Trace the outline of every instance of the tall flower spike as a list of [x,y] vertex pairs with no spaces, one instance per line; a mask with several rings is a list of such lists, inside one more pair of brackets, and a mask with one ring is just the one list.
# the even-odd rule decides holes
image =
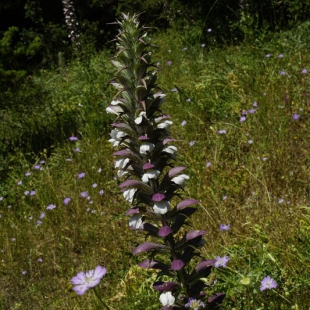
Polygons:
[[63,8],[63,12],[65,17],[65,21],[67,26],[68,32],[68,37],[71,41],[75,48],[78,48],[80,44],[79,41],[79,37],[78,24],[75,12],[73,1],[69,0],[62,0]]
[[[120,27],[116,40],[117,55],[111,60],[116,68],[116,76],[110,83],[117,89],[117,93],[106,111],[117,116],[112,126],[110,143],[117,148],[115,164],[119,177],[126,177],[126,181],[120,184],[125,200],[131,205],[126,215],[130,216],[129,223],[130,228],[139,232],[144,232],[151,238],[151,242],[145,242],[137,246],[132,253],[136,255],[142,253],[149,254],[149,258],[139,265],[143,268],[153,268],[159,270],[159,278],[164,275],[171,277],[171,282],[154,282],[154,288],[161,293],[160,300],[165,309],[185,308],[190,298],[195,299],[199,305],[220,303],[223,299],[223,294],[216,295],[210,299],[204,291],[207,287],[206,282],[201,280],[210,274],[216,260],[203,260],[195,267],[190,263],[193,257],[198,257],[198,250],[205,243],[203,239],[204,231],[196,230],[186,232],[184,226],[188,221],[191,215],[197,211],[195,206],[199,201],[189,198],[181,198],[185,183],[190,177],[182,172],[186,167],[174,167],[174,161],[177,155],[177,148],[171,144],[175,140],[170,137],[169,129],[172,124],[171,117],[160,111],[166,96],[156,84],[158,67],[152,62],[151,58],[154,47],[148,41],[146,27],[139,27],[138,16],[122,14],[121,19],[116,22]],[[177,235],[181,230],[183,235]]]

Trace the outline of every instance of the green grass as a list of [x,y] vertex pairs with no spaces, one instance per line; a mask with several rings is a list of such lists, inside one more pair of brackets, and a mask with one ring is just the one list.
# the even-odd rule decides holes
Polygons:
[[[152,40],[159,48],[154,52],[153,60],[160,62],[159,84],[167,93],[167,99],[162,111],[169,113],[173,119],[172,135],[179,150],[178,163],[185,165],[191,178],[187,183],[185,195],[200,200],[200,210],[193,218],[193,227],[206,230],[206,244],[202,251],[204,258],[227,255],[231,258],[227,268],[217,271],[215,290],[227,292],[227,297],[222,309],[308,309],[310,305],[310,214],[309,195],[310,138],[309,131],[310,120],[309,73],[302,74],[304,68],[310,70],[309,41],[309,24],[305,24],[295,31],[272,36],[269,41],[222,48],[202,48],[200,44],[187,46],[187,37],[174,32],[157,34]],[[71,114],[78,105],[80,96],[87,107],[78,118],[83,120],[77,128],[63,132],[63,136],[79,135],[79,142],[68,142],[48,148],[40,153],[28,154],[19,149],[14,154],[14,165],[10,165],[9,176],[0,187],[1,228],[0,237],[0,309],[101,309],[92,291],[78,297],[72,290],[70,280],[78,271],[91,269],[100,264],[106,267],[108,272],[99,287],[104,300],[114,309],[159,309],[158,295],[151,288],[156,275],[135,266],[143,257],[134,257],[131,252],[143,237],[128,229],[128,220],[124,215],[128,207],[118,189],[119,180],[114,178],[112,147],[107,143],[109,138],[105,108],[113,96],[111,90],[99,85],[107,85],[109,68],[107,56],[92,59],[92,70],[74,65],[68,67],[66,72],[47,72],[45,76],[35,77],[34,81],[41,87],[46,110],[52,105],[59,114],[65,107]],[[260,281],[268,274],[278,282],[277,290],[259,292]],[[255,114],[248,113],[246,122],[240,122],[241,111],[256,108]],[[41,160],[46,160],[41,171],[32,168]],[[231,224],[230,230],[219,232],[219,225]],[[41,225],[36,225],[42,211],[46,213]],[[24,195],[25,190],[36,190],[35,196]],[[91,198],[87,200],[79,194],[87,190]],[[73,199],[67,206],[62,203],[65,197]],[[58,206],[53,210],[45,210],[50,203]],[[33,114],[33,120],[42,123],[42,118]],[[77,179],[80,172],[86,172],[86,177]],[[301,114],[298,120],[291,119],[295,113]],[[18,135],[18,129],[12,129],[11,136]],[[104,123],[98,130],[98,119]],[[224,129],[228,132],[222,135],[217,132]],[[32,172],[29,177],[24,176],[27,171]],[[176,86],[179,92],[170,92]],[[81,152],[73,152],[77,146]],[[282,77],[280,70],[287,72]],[[98,194],[102,188],[105,194]]]

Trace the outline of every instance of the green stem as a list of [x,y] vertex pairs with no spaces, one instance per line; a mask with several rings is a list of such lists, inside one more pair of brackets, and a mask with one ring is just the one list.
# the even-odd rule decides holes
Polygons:
[[93,292],[94,291],[96,296],[100,302],[105,308],[105,309],[110,310],[112,309],[101,299],[101,298],[97,290],[97,288],[93,288]]

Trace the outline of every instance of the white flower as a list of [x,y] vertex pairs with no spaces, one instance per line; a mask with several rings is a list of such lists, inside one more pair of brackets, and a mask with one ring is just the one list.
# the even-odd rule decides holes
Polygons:
[[174,304],[175,300],[175,298],[170,291],[169,291],[162,293],[159,298],[159,299],[163,306],[172,306]]
[[111,105],[107,107],[106,110],[107,113],[114,114],[118,116],[122,111],[123,113],[123,109],[119,106],[115,106]]
[[107,140],[115,147],[119,145],[121,140],[122,140],[122,138],[126,136],[126,132],[125,134],[124,132],[117,129],[113,129],[110,134],[111,138],[111,139]]
[[154,93],[154,98],[158,98],[158,96],[161,100],[160,101],[160,105],[164,102],[166,95],[163,93],[156,93],[155,95]]
[[151,143],[144,142],[140,147],[140,154],[146,155],[151,152],[152,152],[153,148],[154,150],[155,145]]
[[169,201],[161,200],[163,201],[154,202],[154,204],[153,208],[155,213],[160,214],[166,214],[170,209],[171,208],[170,205]]
[[142,121],[144,116],[146,119],[146,113],[147,112],[143,111],[141,112],[140,112],[138,117],[135,119],[135,123],[138,124],[140,124]]
[[146,183],[150,180],[148,179],[155,179],[159,176],[160,172],[160,171],[154,169],[150,169],[146,171],[142,177],[142,181],[145,183]]
[[178,149],[176,148],[178,147],[172,146],[168,146],[164,148],[163,151],[168,153],[172,155],[173,155],[174,158],[176,156],[175,152],[176,153]]
[[132,203],[134,195],[137,189],[133,188],[128,190],[127,190],[123,192],[123,197],[126,198],[124,199],[130,203]]
[[142,217],[140,214],[134,214],[134,215],[130,217],[129,222],[129,226],[132,228],[136,229],[143,228],[143,224]]
[[117,175],[120,179],[121,178],[127,174],[128,174],[128,171],[124,170],[119,170],[117,171]]
[[182,188],[184,185],[184,183],[186,179],[189,179],[189,176],[185,174],[182,174],[173,178],[172,179],[171,181],[181,186]]
[[168,128],[173,124],[173,122],[169,120],[165,120],[161,122],[157,125],[157,128],[161,129]]
[[124,169],[130,160],[127,158],[121,158],[116,160],[115,159],[114,165],[115,163],[115,168],[122,170]]
[[117,106],[118,104],[123,103],[121,101],[117,100],[112,100],[110,104],[113,106]]

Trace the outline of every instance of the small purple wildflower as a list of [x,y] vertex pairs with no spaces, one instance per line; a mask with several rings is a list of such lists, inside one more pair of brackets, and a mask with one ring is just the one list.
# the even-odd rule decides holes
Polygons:
[[181,124],[181,126],[185,126],[187,122],[185,121],[187,120],[183,120]]
[[208,27],[207,32],[212,32],[212,30],[213,29],[209,28]]
[[16,242],[16,238],[12,238],[11,240],[12,242]]
[[283,54],[279,54],[278,57],[279,58],[283,58],[285,56]]
[[248,111],[250,114],[254,114],[256,111],[257,110],[253,108]]
[[293,113],[292,119],[294,120],[298,120],[300,118],[300,114],[296,113],[294,115]]
[[79,148],[75,148],[74,151],[75,152],[81,152]]
[[43,219],[45,216],[45,212],[42,212],[40,215],[40,219]]
[[253,103],[253,107],[257,107],[257,102],[255,100]]
[[27,177],[31,175],[31,172],[27,172],[26,171],[25,176],[27,176]]
[[283,69],[282,71],[281,69],[280,74],[282,76],[286,75],[286,73]]
[[43,261],[43,259],[42,258],[38,258],[37,261],[37,262],[42,263]]
[[268,275],[268,276],[265,277],[261,282],[260,291],[267,290],[265,289],[270,289],[277,288],[277,282]]
[[241,116],[239,121],[241,122],[245,122],[246,120],[246,116]]
[[283,197],[282,199],[281,197],[278,201],[279,204],[282,204],[284,201]]
[[21,179],[20,181],[17,182],[17,185],[21,185],[22,183]]
[[103,195],[104,194],[104,190],[103,189],[99,191],[99,195]]
[[33,169],[38,170],[42,170],[42,167],[41,166],[37,164],[38,165],[34,165]]
[[68,140],[73,141],[78,141],[78,138],[74,136],[72,136],[68,138],[70,139]]
[[172,61],[167,61],[167,65],[170,66],[172,65]]
[[253,140],[248,140],[249,145],[250,144],[253,144]]
[[40,163],[41,164],[45,164],[46,163],[45,160],[41,160]]
[[47,210],[52,210],[56,208],[56,205],[52,204],[51,204],[47,206],[46,209]]
[[226,267],[226,265],[230,259],[229,257],[225,256],[222,257],[218,256],[217,255],[216,260],[214,267],[216,268],[221,267]]
[[206,165],[207,169],[208,168],[211,166],[211,162],[207,162]]
[[0,200],[1,202],[4,198],[2,195],[0,198]]
[[37,220],[37,221],[36,225],[39,226],[43,225],[42,224],[42,221],[41,220]]
[[66,206],[72,199],[68,197],[69,198],[65,198],[63,201],[63,202]]
[[23,270],[21,274],[23,275],[26,275],[27,273],[27,271],[25,270],[24,271]]
[[227,199],[227,195],[226,195],[222,197],[222,201],[225,201]]
[[33,189],[30,193],[30,196],[34,196],[36,193],[35,189],[34,191]]
[[72,159],[71,158],[67,158],[66,161],[68,162],[72,162]]
[[202,42],[201,47],[204,48],[206,44],[204,42],[203,44]]
[[195,143],[195,141],[190,141],[189,145],[192,147]]
[[202,308],[205,308],[205,304],[200,300],[198,300],[194,298],[189,298],[187,305],[186,303],[185,306],[187,308],[189,308],[194,310],[198,310]]
[[178,92],[178,90],[175,86],[172,90],[171,88],[171,92]]
[[24,193],[25,196],[29,195],[29,193],[30,193],[27,189]]
[[102,172],[102,168],[99,168],[98,171],[98,173],[101,173]]
[[218,134],[225,134],[228,132],[226,130],[222,129],[220,130],[218,130]]
[[261,159],[264,161],[266,161],[268,158],[266,156]]
[[227,224],[221,224],[220,227],[220,231],[228,231],[230,228],[230,224],[225,225]]
[[188,98],[187,100],[186,98],[186,102],[191,102],[191,98]]
[[304,74],[307,74],[308,72],[309,71],[305,68],[301,71],[303,75]]
[[84,191],[80,193],[80,196],[84,198],[88,197],[88,195],[89,195],[87,191]]
[[85,177],[86,173],[84,172],[82,172],[78,174],[78,178],[80,179]]
[[185,51],[189,48],[185,47],[181,50]]
[[266,58],[270,58],[271,56],[271,54],[266,54],[265,56]]
[[72,289],[79,295],[82,295],[89,289],[99,284],[101,279],[106,273],[106,268],[99,266],[97,266],[94,270],[90,270],[85,273],[83,272],[79,272],[76,276],[71,279],[71,283],[76,286]]
[[95,183],[91,185],[93,186],[91,187],[95,188],[99,185],[96,183]]

